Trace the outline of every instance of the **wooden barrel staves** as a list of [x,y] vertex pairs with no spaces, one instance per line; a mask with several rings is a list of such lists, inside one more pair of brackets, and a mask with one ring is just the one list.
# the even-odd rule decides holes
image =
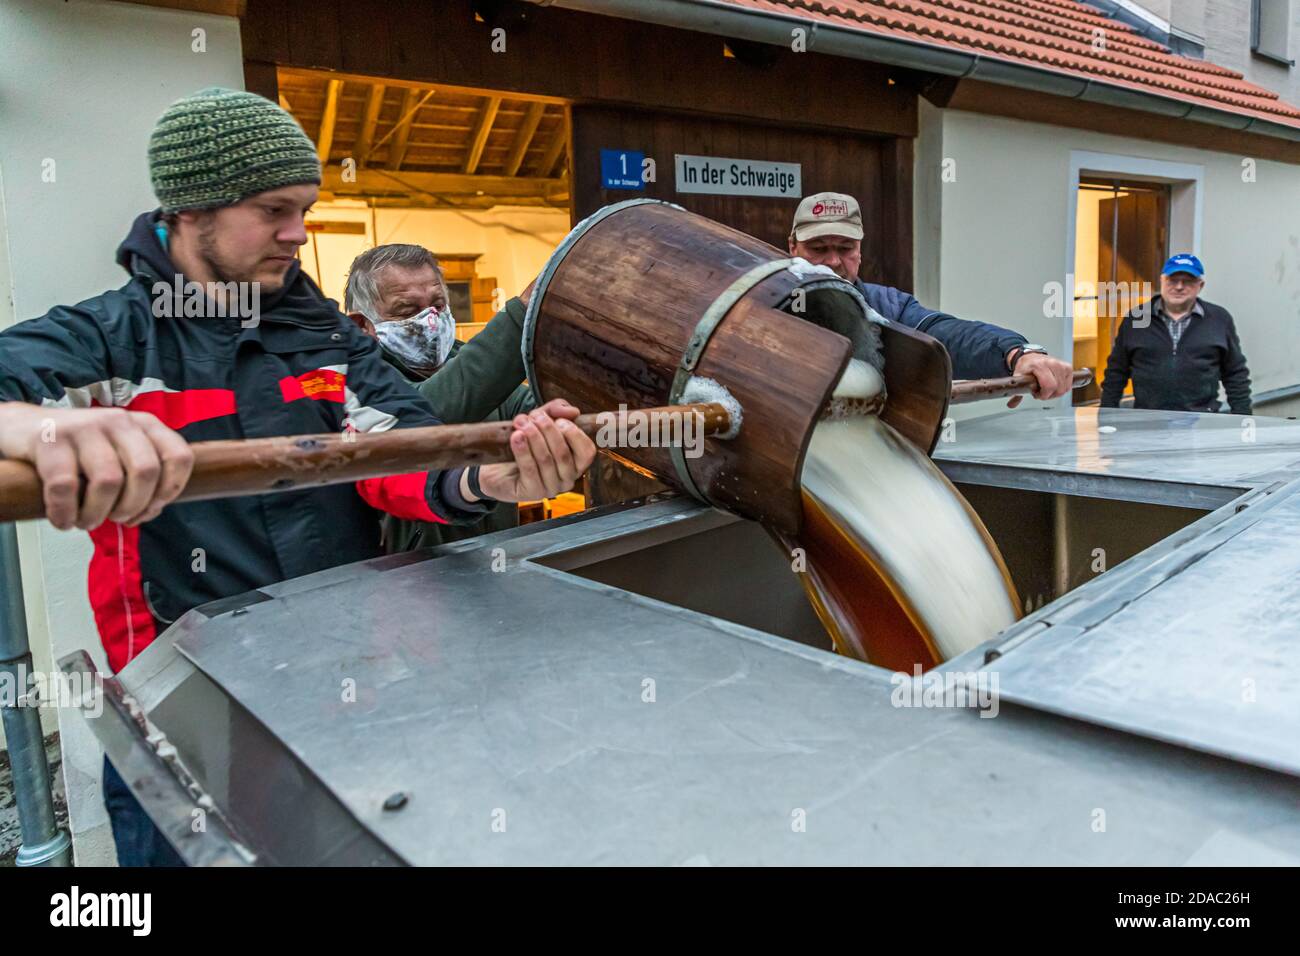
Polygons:
[[621,448],[615,457],[704,501],[788,533],[797,533],[801,522],[800,473],[811,432],[851,356],[883,348],[885,379],[890,398],[882,417],[928,454],[934,447],[947,407],[951,376],[946,351],[931,338],[879,319],[851,283],[738,231],[663,201],[638,199],[605,207],[577,225],[549,260],[531,295],[524,328],[523,355],[529,381],[539,402],[562,397],[583,409],[636,408],[676,404],[692,375],[710,379],[726,388],[743,409],[743,424],[736,438],[703,440],[703,453],[695,456],[648,441],[645,447]]

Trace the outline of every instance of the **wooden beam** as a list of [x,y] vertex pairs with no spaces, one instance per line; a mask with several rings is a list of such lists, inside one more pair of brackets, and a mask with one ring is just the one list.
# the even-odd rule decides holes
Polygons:
[[243,17],[246,11],[246,0],[123,0],[125,2],[162,8],[235,17]]
[[527,112],[505,162],[504,175],[515,176],[518,172],[529,145],[532,140],[546,107],[544,103],[534,102],[529,104]]
[[472,174],[476,171],[493,124],[501,103],[501,96],[490,96],[485,99],[480,112],[475,129],[470,139],[469,146],[469,152],[461,170],[466,174]]
[[392,139],[387,160],[385,164],[386,168],[394,170],[400,169],[401,164],[405,157],[409,140],[411,120],[420,97],[419,90],[414,88],[408,88],[404,95],[398,122],[395,128],[390,133]]
[[[333,77],[349,82],[368,83],[380,78],[390,87],[427,90],[433,81],[427,79],[421,80],[408,79],[377,73],[358,73],[340,69],[323,70],[291,65],[279,65],[280,72],[286,77],[303,79]],[[449,93],[478,97],[501,96],[501,89],[466,86],[449,83],[438,83],[437,87]],[[508,95],[512,101],[535,101],[558,105],[565,105],[570,101],[566,98],[513,90]]]
[[375,129],[382,106],[387,86],[381,83],[373,83],[370,87],[361,129],[354,150],[355,157],[358,168],[364,167],[368,161],[374,139]]
[[336,79],[330,79],[327,83],[326,97],[318,140],[318,154],[322,165],[328,165],[333,142],[338,109],[338,103],[343,81]]
[[567,118],[562,116],[553,138],[540,164],[534,171],[536,175],[543,177],[550,176],[559,158],[566,148],[568,140]]
[[[396,194],[366,198],[370,205],[377,208],[411,208],[477,210],[487,210],[504,205],[543,209],[569,210],[568,199],[558,200],[539,197],[496,197],[488,195],[480,196],[435,197],[419,193],[407,194]],[[327,193],[321,193],[322,200],[326,197]],[[342,196],[339,198],[356,198],[351,196]]]
[[354,181],[344,181],[341,168],[326,168],[323,172],[322,192],[339,197],[375,199],[400,197],[424,205],[443,200],[445,205],[478,204],[568,205],[569,184],[561,179],[512,176],[493,176],[403,171],[394,173],[371,168],[358,170]]
[[340,234],[366,235],[366,222],[318,220],[309,220],[304,223],[305,232],[311,233]]

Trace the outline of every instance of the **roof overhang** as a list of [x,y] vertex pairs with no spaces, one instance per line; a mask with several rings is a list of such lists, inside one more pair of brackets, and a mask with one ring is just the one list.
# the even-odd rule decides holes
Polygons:
[[864,60],[964,79],[968,78],[1100,104],[1151,113],[1300,143],[1300,128],[1229,110],[1223,110],[1066,72],[1037,68],[994,57],[854,29],[796,14],[747,8],[721,0],[528,0],[537,5],[629,19],[670,27],[789,47],[794,28],[806,29],[805,50],[846,58]]

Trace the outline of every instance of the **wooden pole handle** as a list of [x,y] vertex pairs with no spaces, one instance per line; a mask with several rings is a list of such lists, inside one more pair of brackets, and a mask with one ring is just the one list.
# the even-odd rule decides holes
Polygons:
[[[1029,393],[1038,381],[1033,375],[1016,375],[1004,378],[969,380],[959,380],[953,382],[950,404],[961,404],[981,400]],[[1086,386],[1092,381],[1093,373],[1091,369],[1083,368],[1074,370],[1072,388],[1076,389]]]
[[[278,492],[343,483],[390,475],[512,461],[509,443],[513,422],[499,422],[392,429],[384,432],[305,435],[192,443],[195,460],[190,480],[176,501],[193,501]],[[699,414],[703,420],[702,437],[730,431],[730,415],[720,403],[686,405],[579,415],[575,424],[603,447],[616,447],[631,426],[649,436],[686,435],[683,424],[673,428],[673,419]],[[0,523],[43,517],[45,512],[41,483],[34,468],[24,461],[0,461]]]

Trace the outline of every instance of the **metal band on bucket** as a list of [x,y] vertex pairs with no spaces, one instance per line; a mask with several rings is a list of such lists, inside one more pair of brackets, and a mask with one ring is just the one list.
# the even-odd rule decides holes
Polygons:
[[540,306],[550,282],[559,266],[576,243],[588,230],[607,217],[626,208],[647,204],[660,204],[684,211],[683,207],[670,202],[643,197],[614,203],[603,207],[578,223],[569,233],[548,259],[534,286],[526,311],[521,338],[521,353],[526,377],[535,402],[539,406],[544,403],[535,374],[533,359],[533,347]]
[[[762,263],[752,268],[734,281],[714,300],[699,321],[688,342],[672,384],[668,400],[669,406],[680,404],[683,393],[711,338],[724,317],[737,302],[756,285],[768,277],[789,267],[794,260],[787,258]],[[672,445],[669,450],[675,471],[682,485],[692,496],[705,503],[709,503],[690,475],[682,445]]]

